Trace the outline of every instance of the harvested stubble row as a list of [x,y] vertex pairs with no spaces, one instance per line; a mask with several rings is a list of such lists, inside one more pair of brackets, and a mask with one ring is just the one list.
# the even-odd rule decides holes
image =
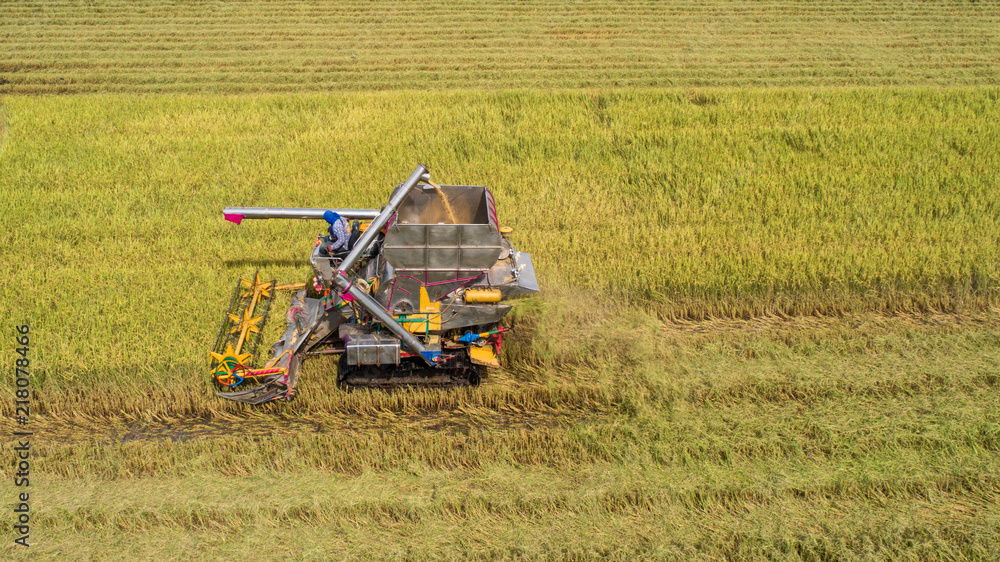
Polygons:
[[737,1],[534,3],[417,1],[402,7],[393,2],[351,2],[257,1],[221,4],[198,2],[118,2],[5,4],[0,19],[0,93],[162,92],[246,93],[402,89],[598,88],[729,86],[992,85],[1000,79],[1000,9],[995,2],[904,2],[828,0],[808,3]]

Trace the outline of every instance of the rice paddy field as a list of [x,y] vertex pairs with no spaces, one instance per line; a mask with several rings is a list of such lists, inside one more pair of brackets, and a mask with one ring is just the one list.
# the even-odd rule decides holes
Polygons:
[[364,91],[394,89],[623,88],[825,86],[994,85],[1000,77],[1000,9],[996,2],[977,0],[826,0],[807,2],[780,0],[563,1],[438,0],[258,1],[106,1],[38,0],[5,3],[0,21],[0,93],[208,92],[241,93]]
[[[572,3],[22,2],[0,5],[0,316],[5,323],[0,359],[9,371],[0,410],[9,477],[0,487],[3,559],[806,559],[995,559],[1000,537],[1000,87],[1000,6],[990,2],[774,2]],[[501,362],[477,389],[345,393],[334,385],[335,359],[309,359],[295,401],[253,408],[219,400],[210,391],[207,357],[236,279],[254,274],[294,283],[312,277],[306,257],[322,224],[303,221],[222,221],[226,205],[377,208],[420,161],[439,183],[489,185],[518,248],[531,253],[543,292],[516,302]],[[15,325],[31,325],[31,548],[14,545],[15,485]],[[265,342],[278,338],[286,295],[269,322]]]

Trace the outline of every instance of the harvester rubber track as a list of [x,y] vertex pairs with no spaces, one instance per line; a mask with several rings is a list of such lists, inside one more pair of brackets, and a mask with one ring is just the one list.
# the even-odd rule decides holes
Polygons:
[[348,389],[445,388],[472,386],[478,386],[483,375],[482,368],[471,363],[467,356],[457,357],[438,367],[431,368],[419,360],[405,360],[398,365],[367,366],[351,366],[347,364],[346,355],[342,355],[338,367],[338,385]]

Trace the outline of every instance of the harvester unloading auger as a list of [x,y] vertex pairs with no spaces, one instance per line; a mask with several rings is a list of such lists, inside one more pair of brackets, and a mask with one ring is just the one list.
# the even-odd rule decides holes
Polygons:
[[[316,354],[341,354],[336,380],[346,387],[459,386],[478,384],[485,366],[499,366],[497,357],[505,330],[500,322],[512,307],[504,299],[539,291],[529,254],[516,251],[509,242],[510,229],[500,228],[493,196],[487,187],[432,184],[428,170],[421,164],[393,193],[383,209],[225,208],[225,218],[238,224],[244,219],[318,219],[354,221],[347,246],[331,250],[334,233],[319,237],[310,258],[315,274],[311,293],[304,284],[281,286],[258,278],[238,282],[212,354],[212,376],[221,397],[252,404],[293,397],[302,360]],[[253,367],[257,343],[276,291],[297,288],[286,315],[287,327],[282,338],[272,346],[273,357],[260,368]]]

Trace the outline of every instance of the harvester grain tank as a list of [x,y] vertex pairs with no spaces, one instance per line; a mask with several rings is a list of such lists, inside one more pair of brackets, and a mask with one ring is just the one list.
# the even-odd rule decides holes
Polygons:
[[[382,210],[231,207],[224,210],[225,218],[238,224],[245,219],[334,219],[330,235],[318,237],[309,259],[316,276],[308,284],[278,285],[275,281],[239,280],[213,350],[212,375],[222,397],[253,404],[294,397],[302,360],[316,354],[340,354],[337,381],[346,387],[457,386],[478,384],[485,367],[499,365],[497,356],[506,330],[500,322],[512,307],[507,301],[512,297],[539,291],[529,254],[514,249],[509,238],[510,229],[500,227],[494,197],[486,186],[434,185],[426,168],[419,165],[406,181],[396,187]],[[254,356],[274,295],[283,288],[297,291],[286,314],[287,325],[283,336],[272,346],[272,358],[259,368],[254,366]],[[352,221],[347,247],[335,247],[334,229]]]

